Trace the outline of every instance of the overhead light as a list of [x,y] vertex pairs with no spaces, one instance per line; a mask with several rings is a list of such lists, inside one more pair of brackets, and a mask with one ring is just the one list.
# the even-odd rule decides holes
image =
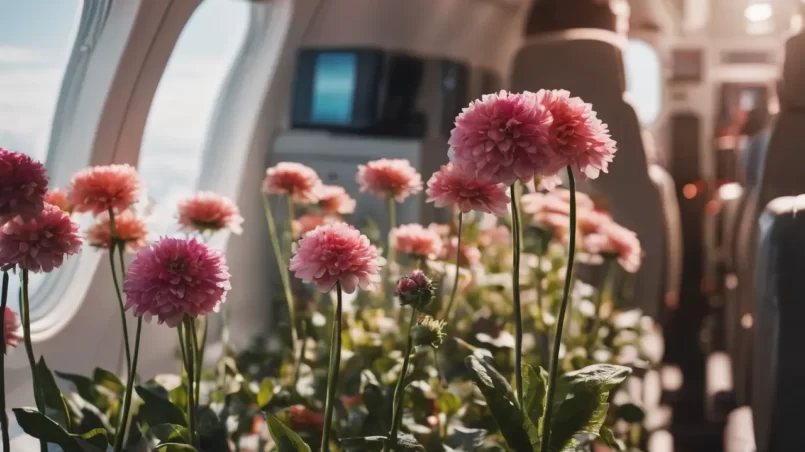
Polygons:
[[745,12],[745,16],[748,21],[753,22],[763,22],[768,20],[772,18],[773,14],[773,9],[771,3],[754,3],[747,6]]

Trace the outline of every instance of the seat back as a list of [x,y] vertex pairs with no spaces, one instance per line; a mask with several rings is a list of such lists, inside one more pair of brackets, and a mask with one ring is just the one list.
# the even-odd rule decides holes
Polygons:
[[625,41],[613,32],[595,29],[573,29],[564,31],[534,36],[527,39],[515,56],[511,85],[513,91],[548,89],[565,89],[591,103],[601,119],[608,124],[613,137],[618,143],[618,151],[609,173],[593,181],[579,181],[579,189],[602,201],[604,206],[618,221],[638,234],[645,251],[644,263],[635,281],[634,296],[635,304],[650,315],[657,316],[664,293],[662,288],[664,243],[663,208],[660,191],[650,178],[641,127],[634,109],[624,98],[625,85],[622,49]]
[[673,178],[666,170],[658,165],[649,165],[649,174],[652,180],[659,190],[662,202],[663,214],[663,223],[665,232],[663,236],[664,240],[663,254],[661,260],[664,265],[662,292],[665,307],[676,306],[682,278],[683,248],[683,242],[679,203]]
[[805,331],[802,327],[802,320],[805,316],[805,305],[801,296],[805,291],[805,279],[802,274],[805,267],[805,215],[795,212],[805,207],[804,198],[784,197],[773,200],[766,208],[759,222],[759,243],[756,268],[756,302],[754,306],[754,354],[752,388],[752,407],[758,452],[805,450],[805,438],[801,431],[801,412],[805,402],[805,362],[802,358],[802,347],[805,342]]

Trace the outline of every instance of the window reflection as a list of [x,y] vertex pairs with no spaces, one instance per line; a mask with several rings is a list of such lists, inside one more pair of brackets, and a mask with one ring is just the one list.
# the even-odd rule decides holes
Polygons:
[[140,157],[139,168],[151,201],[155,203],[151,218],[152,236],[175,232],[175,205],[177,200],[193,192],[197,186],[202,164],[202,155],[206,137],[217,101],[228,72],[244,39],[248,24],[249,2],[238,0],[205,0],[196,10],[180,36],[158,87],[150,112],[144,134]]
[[663,93],[662,86],[663,82],[659,58],[655,50],[648,44],[641,40],[630,40],[624,56],[627,86],[627,91],[631,94],[630,98],[634,104],[639,118],[643,125],[651,125],[656,121],[661,111]]

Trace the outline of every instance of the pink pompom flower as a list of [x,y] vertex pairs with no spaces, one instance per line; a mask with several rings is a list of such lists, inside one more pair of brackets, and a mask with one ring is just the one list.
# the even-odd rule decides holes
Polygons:
[[381,280],[380,271],[385,262],[368,238],[353,227],[343,222],[333,224],[323,225],[308,233],[299,241],[296,253],[291,260],[289,267],[296,277],[306,282],[312,282],[321,292],[328,292],[339,282],[346,293],[353,293],[357,287],[369,291]]
[[46,193],[44,197],[44,201],[55,206],[68,213],[72,213],[73,207],[71,203],[69,198],[69,194],[65,191],[58,188],[54,188]]
[[554,161],[546,170],[547,174],[555,174],[569,165],[590,179],[596,179],[600,173],[608,171],[608,164],[613,161],[617,149],[615,141],[611,139],[608,126],[599,119],[591,104],[586,103],[580,98],[571,96],[567,90],[540,90],[537,94],[538,101],[550,114],[552,121],[550,125],[549,146],[554,155]]
[[326,214],[341,214],[346,215],[354,213],[356,206],[356,202],[346,191],[343,187],[331,185],[320,185],[317,196],[319,208]]
[[128,209],[132,205],[137,202],[140,193],[141,183],[136,170],[133,166],[126,164],[115,164],[104,166],[94,166],[80,171],[73,176],[71,183],[71,193],[72,203],[76,212],[91,212],[96,216],[111,209],[118,212]]
[[18,216],[0,227],[0,269],[6,271],[16,267],[34,272],[49,272],[61,266],[65,256],[75,254],[80,250],[81,240],[78,234],[78,226],[71,220],[69,215],[57,207],[46,203],[40,214],[28,221],[24,221]]
[[594,233],[598,230],[605,224],[614,221],[608,213],[597,210],[581,210],[578,212],[577,223],[577,227],[580,232],[585,235]]
[[[115,215],[115,239],[124,242],[127,250],[134,252],[147,245],[148,229],[143,219],[130,209]],[[109,249],[112,239],[110,219],[108,213],[103,213],[99,217],[95,224],[91,226],[87,232],[87,240],[90,245],[98,248]]]
[[368,162],[364,165],[359,165],[356,180],[360,187],[360,192],[367,192],[381,199],[392,197],[399,203],[404,202],[407,197],[418,193],[422,191],[422,180],[420,175],[407,159],[381,159]]
[[501,91],[496,94],[488,94],[473,102],[458,116],[449,141],[451,147],[449,155],[454,163],[479,177],[485,178],[494,183],[510,184],[519,179],[526,183],[536,177],[554,175],[543,171],[554,158],[548,146],[548,131],[552,121],[550,114],[538,100],[536,95],[530,92],[516,93]]
[[[469,244],[462,241],[459,256],[458,267],[473,267],[479,264],[482,256],[481,252],[477,246]],[[458,245],[458,236],[452,236],[444,244],[440,257],[442,260],[455,263],[456,253]]]
[[8,150],[0,147],[0,224],[7,222],[18,215],[27,220],[37,216],[44,209],[44,197],[48,187],[48,176],[43,165],[24,154]]
[[227,197],[211,192],[199,192],[178,202],[177,207],[179,217],[178,222],[185,230],[196,230],[202,232],[210,231],[215,232],[228,228],[233,234],[241,234],[243,219],[236,204]]
[[508,205],[510,199],[506,192],[505,186],[477,178],[474,174],[451,163],[444,166],[431,177],[427,184],[427,202],[433,202],[436,207],[457,206],[462,213],[468,213],[473,210],[493,214],[503,218],[508,215]]
[[19,334],[20,325],[18,315],[10,308],[6,306],[4,313],[4,354],[7,354],[9,346],[15,348],[19,341],[23,339]]
[[641,245],[636,233],[613,222],[606,222],[596,232],[588,235],[584,238],[583,245],[586,251],[591,254],[596,254],[604,256],[609,255],[616,256],[620,265],[628,272],[635,273],[639,270],[642,262],[642,252]]
[[315,170],[305,165],[295,162],[281,162],[266,170],[266,177],[263,184],[263,191],[269,194],[286,195],[292,198],[296,202],[305,204],[309,204],[317,202],[317,192],[321,184],[321,180]]
[[302,237],[309,232],[314,230],[318,227],[327,224],[332,224],[341,222],[340,218],[335,216],[327,215],[308,214],[300,217],[294,221],[293,226],[294,238]]
[[409,254],[418,257],[436,257],[442,252],[443,246],[443,242],[440,236],[435,230],[423,227],[422,225],[415,223],[398,226],[392,230],[393,245],[398,252]]
[[147,321],[156,316],[158,323],[164,323],[171,327],[178,325],[185,317],[196,318],[217,310],[220,305],[225,302],[227,293],[230,289],[230,274],[223,254],[194,239],[162,238],[157,242],[139,251],[131,264],[124,283],[124,289],[127,299],[126,310],[133,309],[135,316],[144,317]]

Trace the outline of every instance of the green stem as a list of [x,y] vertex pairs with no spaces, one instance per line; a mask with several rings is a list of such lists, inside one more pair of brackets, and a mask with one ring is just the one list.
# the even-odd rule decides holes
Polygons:
[[522,344],[523,340],[522,317],[520,295],[520,257],[521,251],[520,238],[521,228],[516,186],[513,183],[510,188],[512,209],[512,217],[513,229],[512,233],[513,245],[512,291],[513,293],[513,308],[515,328],[515,360],[514,367],[517,398],[520,407],[524,407],[523,398],[522,359]]
[[[30,313],[28,273],[28,269],[21,269],[21,290],[22,294],[21,307],[21,317],[23,332],[25,349],[32,375],[33,393],[36,406],[40,413],[45,414],[46,412],[43,399],[40,393],[36,368],[36,361],[33,349],[31,336]],[[44,440],[40,440],[40,448],[42,452],[47,452],[47,444]]]
[[287,265],[284,260],[271,207],[267,193],[262,193],[263,204],[272,244],[285,296],[289,316],[291,340],[291,348],[295,351],[298,340],[298,336],[296,326],[296,319],[294,302]]
[[[2,437],[3,451],[10,451],[10,441],[8,425],[8,418],[6,415],[5,390],[4,372],[5,370],[4,359],[8,346],[4,343],[4,348],[3,353],[0,353],[0,422],[2,429]],[[8,271],[4,271],[2,281],[2,297],[0,303],[0,312],[5,320],[5,313],[7,304],[8,294],[9,278]],[[6,337],[5,325],[6,323],[4,320],[0,326],[2,329],[2,339]]]
[[293,384],[292,389],[295,393],[296,389],[296,384],[298,381],[300,376],[302,364],[306,353],[307,339],[306,322],[302,321],[300,331],[300,341],[299,354],[296,360],[296,366],[294,370],[293,379]]
[[[123,301],[121,288],[118,279],[117,272],[114,260],[114,254],[117,247],[116,228],[114,210],[110,207],[108,210],[110,221],[110,231],[109,260],[116,294],[119,306],[123,337],[123,341],[127,366],[126,371],[129,376],[131,373],[132,361],[130,347],[128,330],[125,312],[125,306]],[[125,275],[125,270],[123,265],[122,246],[120,248],[120,257],[121,269]]]
[[127,428],[129,424],[129,415],[131,404],[132,395],[134,391],[134,383],[139,352],[142,326],[142,317],[138,317],[135,335],[135,339],[134,352],[132,364],[129,374],[124,401],[122,416],[120,420],[120,427],[117,435],[115,449],[116,452],[121,452],[125,446],[127,435]]
[[[194,323],[194,336],[195,334],[199,344],[196,358],[195,389],[195,400],[198,405],[200,402],[200,385],[206,344],[208,332],[208,322],[206,317],[196,319]],[[198,330],[195,324],[200,324],[200,338],[197,336]]]
[[565,315],[567,310],[571,285],[575,254],[576,242],[576,204],[575,181],[571,167],[568,166],[567,171],[569,181],[570,201],[570,216],[569,220],[570,230],[567,269],[564,284],[563,296],[556,324],[556,331],[553,345],[552,358],[550,362],[549,383],[547,392],[546,409],[543,425],[543,431],[542,452],[549,452],[550,448],[551,423],[553,415],[553,406],[556,393],[556,384],[558,376],[559,362],[559,353],[564,325]]
[[286,195],[287,203],[288,217],[287,222],[288,220],[289,245],[288,250],[290,256],[293,252],[294,234],[294,230],[293,225],[295,218],[295,205],[292,198],[289,194],[287,197]]
[[588,358],[592,356],[593,350],[598,338],[598,333],[600,329],[602,313],[601,310],[605,302],[611,300],[614,285],[615,267],[616,259],[605,256],[603,266],[603,281],[601,289],[596,296],[595,313],[592,320],[592,324],[587,337],[586,349]]
[[397,444],[397,438],[403,410],[402,409],[405,387],[405,380],[407,376],[410,362],[410,356],[412,352],[412,344],[411,331],[416,321],[416,309],[412,309],[411,317],[409,322],[406,345],[404,356],[402,369],[395,388],[394,395],[393,407],[390,433],[389,438],[384,447],[384,451],[388,452],[392,446]]
[[189,348],[186,352],[187,361],[186,366],[188,376],[187,380],[188,414],[190,427],[191,443],[194,447],[198,447],[197,436],[196,409],[194,384],[195,368],[195,359],[197,355],[197,350],[195,334],[194,322],[192,318],[186,316],[184,320],[185,346]]
[[391,268],[396,259],[396,250],[394,245],[393,247],[393,229],[397,227],[396,210],[396,202],[393,196],[389,195],[388,202],[389,214],[390,222],[388,240],[387,267],[391,272]]
[[460,270],[461,242],[462,237],[463,215],[459,210],[458,217],[457,239],[456,260],[456,267],[454,283],[451,292],[450,298],[446,307],[445,312],[443,317],[446,321],[448,325],[452,325],[451,321],[452,311],[456,297],[459,284]]
[[321,448],[321,452],[329,452],[329,441],[332,422],[334,397],[338,380],[338,375],[340,368],[342,331],[342,290],[340,280],[336,282],[337,298],[332,321],[333,321],[330,349],[330,359],[326,392],[325,415],[323,429]]

